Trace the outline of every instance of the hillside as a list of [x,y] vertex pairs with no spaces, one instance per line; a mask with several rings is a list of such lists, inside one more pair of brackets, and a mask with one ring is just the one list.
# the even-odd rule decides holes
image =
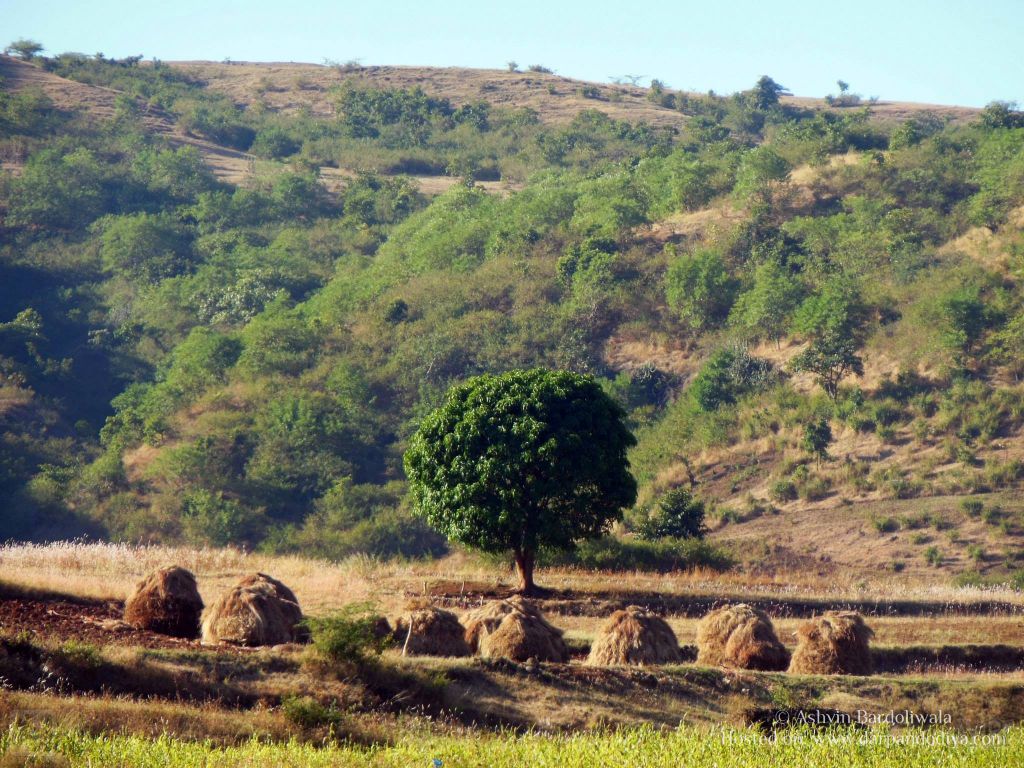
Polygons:
[[[576,554],[577,564],[659,568],[722,563],[719,546],[743,569],[852,575],[885,570],[979,583],[1016,578],[1024,518],[1018,491],[1024,475],[1020,258],[1024,244],[1024,119],[1008,107],[971,109],[885,102],[842,107],[782,94],[770,78],[737,95],[719,96],[579,82],[544,72],[278,64],[116,61],[67,55],[33,63],[1,59],[0,153],[3,157],[0,348],[0,485],[11,499],[4,536],[39,538],[88,534],[122,540],[233,544],[323,555],[440,556],[449,550],[407,507],[401,457],[411,430],[452,384],[476,373],[539,365],[592,373],[623,405],[640,442],[630,456],[641,497],[609,540]],[[682,487],[706,505],[712,548],[696,556],[636,539],[668,493]],[[830,434],[817,456],[807,445],[807,425],[822,423]]]

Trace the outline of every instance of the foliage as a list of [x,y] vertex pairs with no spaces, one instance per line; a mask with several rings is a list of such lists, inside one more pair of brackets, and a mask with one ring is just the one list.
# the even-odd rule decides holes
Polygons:
[[657,502],[657,510],[642,521],[637,532],[640,538],[651,541],[663,538],[703,538],[707,531],[705,523],[705,510],[704,503],[693,495],[689,488],[679,487],[666,492]]
[[333,615],[321,617],[307,617],[304,621],[310,632],[314,649],[321,658],[331,662],[347,664],[359,664],[380,655],[386,646],[387,637],[379,632],[377,623],[379,616],[371,603],[350,603]]
[[695,252],[682,254],[673,259],[666,274],[666,297],[670,307],[677,311],[682,320],[693,329],[698,331],[716,325],[729,314],[735,290],[735,282],[729,272],[721,255],[714,250],[704,249]]
[[571,549],[577,540],[598,537],[635,500],[636,484],[629,472],[626,450],[636,442],[623,423],[623,411],[591,377],[535,369],[476,377],[450,391],[443,406],[423,420],[405,455],[405,465],[417,509],[429,523],[453,539],[488,552],[513,551],[523,575],[523,589],[532,588],[532,560],[538,548]]
[[802,449],[819,461],[828,457],[828,445],[832,442],[833,436],[832,431],[827,419],[820,418],[805,425],[801,443]]

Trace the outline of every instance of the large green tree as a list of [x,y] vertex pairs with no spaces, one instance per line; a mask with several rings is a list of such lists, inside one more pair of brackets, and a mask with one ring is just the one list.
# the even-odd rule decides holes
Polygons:
[[630,472],[626,452],[636,441],[624,423],[624,412],[592,377],[563,371],[532,369],[476,377],[450,390],[445,403],[423,420],[405,455],[405,467],[417,511],[433,526],[451,539],[490,553],[513,551],[521,593],[536,593],[533,574],[536,553],[540,547],[571,549],[576,541],[600,536],[636,498],[636,483]]

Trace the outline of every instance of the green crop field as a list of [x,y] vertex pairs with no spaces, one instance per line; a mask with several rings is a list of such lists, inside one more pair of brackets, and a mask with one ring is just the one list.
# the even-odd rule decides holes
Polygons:
[[898,766],[906,768],[929,766],[969,766],[976,768],[1017,765],[1024,761],[1024,730],[1015,727],[998,734],[966,735],[943,731],[791,731],[772,739],[746,731],[714,728],[707,731],[687,728],[664,734],[646,728],[602,734],[544,735],[495,735],[470,739],[453,737],[401,740],[396,745],[366,749],[351,747],[319,747],[295,743],[271,744],[255,741],[229,749],[179,741],[169,737],[154,739],[111,735],[97,736],[54,730],[31,730],[14,727],[2,736],[0,744],[9,766],[20,755],[48,756],[56,766],[63,757],[70,766],[104,766],[110,768],[233,768],[267,766],[315,768],[376,766],[391,768],[438,765],[447,768],[511,768],[521,766],[580,768],[595,766],[629,766],[636,768],[691,766],[784,766],[794,768],[829,766]]

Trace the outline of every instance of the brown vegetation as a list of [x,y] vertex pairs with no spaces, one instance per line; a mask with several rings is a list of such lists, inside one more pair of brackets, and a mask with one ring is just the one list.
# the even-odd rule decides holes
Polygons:
[[665,620],[653,613],[638,606],[631,606],[613,613],[602,627],[591,648],[587,661],[591,665],[638,665],[642,666],[680,662],[681,658],[677,636]]
[[873,632],[865,623],[862,616],[854,612],[828,612],[804,623],[796,631],[797,645],[788,670],[792,673],[805,674],[839,674],[868,675],[872,673],[873,667],[869,645]]
[[569,653],[562,636],[562,632],[549,623],[539,613],[531,613],[521,610],[516,610],[503,618],[494,630],[483,635],[479,642],[479,653],[484,658],[502,658],[522,662],[530,660],[564,663],[569,660]]
[[711,611],[700,623],[697,630],[698,664],[710,666],[725,666],[768,671],[784,670],[789,662],[789,654],[778,638],[770,619],[764,612],[745,604],[734,604]]
[[467,613],[463,618],[463,623],[466,629],[466,640],[471,649],[475,653],[479,651],[480,642],[483,637],[497,629],[503,619],[508,615],[515,612],[522,612],[542,619],[541,611],[530,601],[517,594],[506,599],[491,601]]
[[394,636],[396,641],[403,650],[403,654],[436,656],[459,657],[471,655],[471,651],[465,640],[465,629],[455,614],[445,610],[436,608],[423,608],[409,613],[397,619],[395,623]]
[[139,582],[135,590],[125,603],[124,620],[131,626],[175,637],[188,638],[198,637],[202,612],[204,605],[198,590],[195,576],[189,570],[175,566],[160,569]]
[[202,624],[202,638],[205,643],[226,643],[247,646],[275,645],[305,640],[305,630],[301,627],[302,613],[294,593],[279,581],[260,572],[245,577],[234,587],[219,598],[209,610]]

